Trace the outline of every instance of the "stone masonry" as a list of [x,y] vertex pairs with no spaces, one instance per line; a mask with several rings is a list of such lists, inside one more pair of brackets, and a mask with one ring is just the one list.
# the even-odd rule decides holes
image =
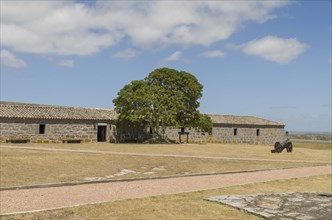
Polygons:
[[[201,132],[195,129],[189,129],[185,131],[188,132],[189,132],[188,138],[188,142],[191,143],[204,143],[208,142],[209,134],[206,132]],[[175,141],[179,141],[179,135],[180,129],[172,128],[170,128],[166,130],[166,134],[168,138]],[[185,134],[181,134],[181,139],[184,144],[187,140],[187,135]]]
[[[107,142],[143,142],[152,136],[147,129],[139,126],[126,125],[121,128],[116,128],[117,113],[111,109],[87,108],[55,106],[28,104],[12,104],[0,103],[0,142],[22,139],[35,143],[59,143],[66,139],[77,140],[85,142],[96,142],[101,139]],[[271,145],[278,141],[280,142],[285,139],[284,129],[285,125],[281,123],[253,116],[221,115],[209,115],[213,123],[213,128],[211,133],[202,132],[193,128],[185,128],[185,133],[188,133],[188,143],[204,143],[208,142],[217,143],[235,143],[264,144]],[[178,128],[167,128],[166,133],[167,137],[175,141],[179,141],[179,132],[182,130]],[[181,134],[181,140],[183,143],[187,142],[187,134]],[[106,134],[104,135],[105,127],[106,125]],[[101,137],[106,135],[106,139]],[[44,132],[39,131],[44,129]]]
[[[60,120],[55,121],[53,120],[31,121],[25,122],[17,120],[14,122],[1,122],[0,125],[1,130],[0,133],[0,141],[5,142],[9,140],[22,139],[27,139],[34,143],[62,143],[62,140],[68,139],[75,140],[81,140],[86,143],[93,142],[97,142],[97,129],[98,123],[89,121],[86,122],[82,121]],[[107,124],[106,129],[107,142],[112,142],[113,133],[112,126],[106,123]],[[39,128],[40,124],[45,124],[45,134],[39,134]]]
[[[219,142],[226,143],[238,143],[259,144],[272,144],[278,141],[285,140],[285,134],[283,128],[262,128],[258,126],[253,128],[247,127],[242,127],[239,125],[236,127],[214,127],[212,131],[212,136],[209,141],[210,142],[221,143]],[[234,133],[234,129],[236,129],[236,136]]]
[[[21,122],[16,120],[15,122],[0,123],[0,142],[13,139],[28,139],[33,143],[60,143],[64,139],[79,139],[86,143],[91,142],[97,142],[97,122],[73,121],[69,120],[47,121]],[[201,132],[195,129],[187,130],[185,131],[189,132],[188,139],[189,143],[237,143],[260,144],[271,144],[285,139],[284,129],[280,128],[250,128],[232,127],[228,128],[218,127],[214,127],[211,135],[206,132]],[[115,142],[116,136],[115,138],[116,126],[108,122],[107,125],[107,142]],[[166,134],[168,138],[175,141],[179,141],[179,133],[180,129],[167,129]],[[45,124],[45,134],[39,134],[39,124]],[[183,143],[185,143],[187,136],[182,133],[181,138]],[[138,136],[139,130],[134,133],[128,132],[134,137]],[[237,129],[237,135],[234,135],[234,129]],[[257,136],[257,129],[259,129],[259,136]]]
[[332,219],[332,193],[298,193],[285,193],[269,194],[247,195],[221,196],[213,197],[206,199],[209,201],[221,203],[256,215],[268,219],[275,220],[279,219],[310,220],[318,219],[323,220],[328,220]]
[[[195,129],[186,130],[186,132],[189,132],[188,139],[189,143],[207,143],[205,142],[214,143],[237,143],[260,144],[267,144],[265,145],[273,144],[278,141],[281,141],[285,139],[285,133],[283,128],[277,127],[264,127],[260,126],[248,127],[241,127],[241,125],[236,126],[232,127],[221,127],[215,125],[212,130],[212,133],[210,134],[206,132],[201,132]],[[167,137],[175,141],[179,141],[179,135],[180,129],[172,128],[174,129],[167,129],[166,132]],[[182,142],[186,142],[186,135],[182,134],[181,138]],[[236,135],[234,135],[234,129],[236,129]]]

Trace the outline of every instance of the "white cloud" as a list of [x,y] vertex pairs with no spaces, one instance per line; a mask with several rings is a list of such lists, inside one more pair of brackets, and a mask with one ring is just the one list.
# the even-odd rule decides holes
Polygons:
[[73,1],[0,1],[1,7],[1,44],[15,51],[42,54],[73,55],[93,55],[103,49],[117,44],[127,38],[136,46],[144,48],[163,47],[171,44],[186,45],[210,45],[216,42],[227,39],[236,31],[240,29],[247,21],[262,23],[277,16],[272,12],[277,8],[283,7],[290,3],[286,1],[156,1],[137,2],[133,1],[96,1],[93,6]]
[[72,60],[64,60],[59,62],[58,61],[58,65],[66,67],[70,67],[71,68],[75,66],[75,62]]
[[266,37],[256,40],[251,41],[239,47],[246,54],[251,55],[255,55],[261,57],[266,60],[275,62],[281,64],[287,64],[293,60],[302,53],[303,53],[307,47],[308,49],[308,45],[304,44],[293,38],[287,38],[289,39],[274,37],[276,36],[266,36]]
[[212,50],[214,51],[206,51],[201,54],[203,56],[207,58],[221,58],[225,56],[225,53],[221,51],[217,50]]
[[129,48],[118,52],[111,57],[115,58],[126,59],[130,59],[136,56],[137,54],[136,50]]
[[164,59],[164,63],[165,61],[166,63],[179,60],[182,56],[182,52],[181,51],[177,51],[171,54],[171,55]]
[[0,53],[1,61],[1,65],[3,65],[8,67],[17,68],[25,68],[27,66],[25,62],[22,60],[16,57],[15,56],[15,55],[10,52],[6,50],[1,50]]

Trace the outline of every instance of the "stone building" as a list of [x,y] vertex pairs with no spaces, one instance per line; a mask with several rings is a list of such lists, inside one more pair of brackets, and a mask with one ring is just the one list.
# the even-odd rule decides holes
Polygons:
[[[149,137],[149,131],[144,129],[138,128],[116,129],[115,123],[117,118],[116,112],[111,109],[85,108],[56,106],[25,104],[15,104],[1,103],[0,108],[0,142],[21,142],[44,143],[81,142],[139,142],[143,141]],[[213,128],[210,134],[191,129],[191,130],[172,128],[167,129],[166,133],[167,137],[175,141],[195,143],[211,142],[214,143],[238,143],[261,144],[273,144],[277,141],[281,141],[285,139],[284,129],[285,125],[281,123],[265,119],[252,116],[216,115],[210,115],[213,123]]]
[[212,131],[209,135],[209,133],[200,132],[194,129],[186,130],[182,132],[178,129],[168,129],[166,132],[168,137],[173,140],[179,141],[179,137],[181,134],[181,141],[186,142],[188,137],[188,142],[193,143],[191,142],[202,143],[206,142],[213,143],[237,143],[260,144],[273,144],[277,141],[281,141],[285,139],[284,124],[277,122],[253,116],[220,115],[210,115],[213,125]]
[[26,104],[11,104],[1,103],[0,108],[0,142],[21,142],[44,143],[80,142],[112,142],[114,138],[114,126],[117,115],[113,110],[109,109],[85,108],[54,106]]
[[285,139],[285,133],[284,129],[285,125],[281,123],[257,117],[253,116],[246,116],[224,115],[210,115],[213,123],[213,128],[210,142],[238,143],[261,144],[273,144],[277,141],[281,141]]

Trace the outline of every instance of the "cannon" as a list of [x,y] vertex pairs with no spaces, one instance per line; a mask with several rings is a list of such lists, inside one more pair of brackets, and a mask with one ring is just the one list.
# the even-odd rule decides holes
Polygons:
[[272,152],[270,153],[281,153],[285,148],[289,153],[292,152],[293,146],[291,141],[289,140],[291,139],[286,139],[284,142],[280,143],[281,142],[276,142],[274,146],[274,149],[270,151]]

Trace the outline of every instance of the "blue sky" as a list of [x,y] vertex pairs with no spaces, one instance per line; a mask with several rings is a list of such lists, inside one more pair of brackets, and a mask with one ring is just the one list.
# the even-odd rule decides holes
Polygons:
[[1,1],[1,101],[10,101],[70,106],[114,108],[112,101],[123,86],[136,79],[142,79],[158,67],[168,67],[193,73],[205,87],[202,95],[200,111],[204,113],[246,115],[254,115],[286,123],[286,130],[295,131],[331,131],[331,30],[331,1],[152,1],[146,2],[114,1]]

